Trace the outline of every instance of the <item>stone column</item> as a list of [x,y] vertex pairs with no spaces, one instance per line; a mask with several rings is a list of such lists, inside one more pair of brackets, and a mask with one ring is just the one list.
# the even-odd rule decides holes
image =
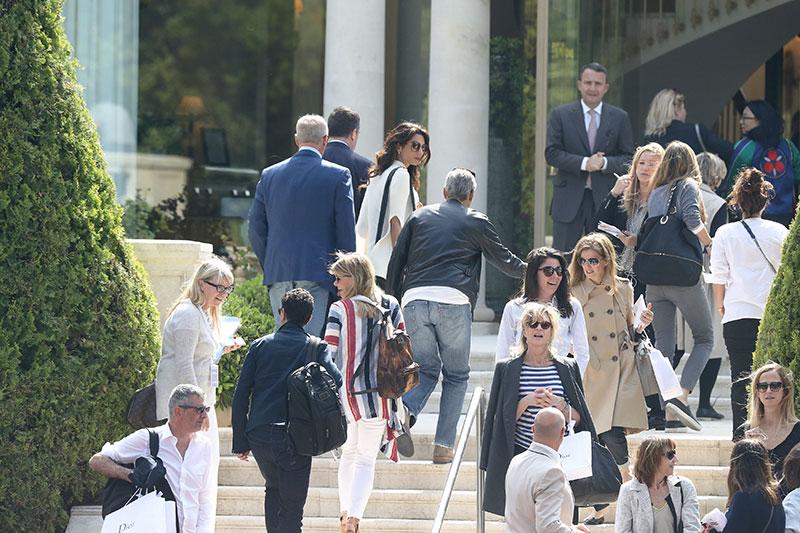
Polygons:
[[[445,175],[454,167],[466,167],[476,171],[478,186],[472,208],[486,213],[489,183],[488,165],[489,94],[490,0],[431,0],[431,27],[428,128],[431,136],[432,157],[427,169],[427,203],[441,202]],[[483,265],[479,296],[474,315],[475,321],[492,321],[495,313],[485,305],[485,287],[486,269]]]
[[385,21],[386,11],[385,0],[328,0],[326,11],[325,64],[324,77],[324,113],[326,117],[337,106],[349,106],[361,116],[360,134],[357,151],[370,159],[382,145],[384,134],[385,42]]

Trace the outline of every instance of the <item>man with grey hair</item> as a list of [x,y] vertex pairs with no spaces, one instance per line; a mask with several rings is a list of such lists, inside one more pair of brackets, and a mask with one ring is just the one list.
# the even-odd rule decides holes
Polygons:
[[207,479],[211,474],[213,448],[209,440],[200,432],[207,421],[207,414],[212,407],[204,404],[205,394],[201,388],[187,383],[174,387],[169,400],[169,417],[166,424],[153,428],[143,428],[112,444],[108,443],[90,459],[88,465],[94,471],[106,477],[134,482],[133,469],[123,465],[132,464],[138,457],[150,454],[150,431],[158,436],[159,443],[158,458],[162,461],[166,471],[166,480],[176,501],[178,523],[183,533],[196,533],[213,532],[215,527],[213,492],[208,485]]
[[[448,173],[443,193],[445,201],[439,204],[426,206],[414,212],[402,228],[388,266],[387,287],[389,292],[402,300],[403,312],[414,350],[415,361],[420,365],[420,383],[402,398],[409,415],[407,423],[410,428],[427,402],[441,375],[443,379],[433,458],[434,463],[441,464],[452,462],[456,430],[468,383],[472,314],[479,288],[482,256],[504,273],[515,278],[523,277],[525,264],[502,244],[494,227],[485,214],[471,209],[477,184],[474,171],[457,167]],[[411,445],[399,443],[401,453]]]
[[355,216],[350,171],[342,166],[323,160],[322,156],[328,141],[328,128],[324,118],[318,115],[306,115],[297,120],[295,142],[299,149],[292,157],[263,170],[249,214],[249,235],[251,244],[264,272],[264,284],[268,287],[270,300],[276,324],[280,324],[279,312],[282,295],[293,288],[304,288],[312,294],[315,302],[314,312],[305,329],[309,334],[321,335],[330,297],[335,291],[327,266],[336,251],[355,251]]

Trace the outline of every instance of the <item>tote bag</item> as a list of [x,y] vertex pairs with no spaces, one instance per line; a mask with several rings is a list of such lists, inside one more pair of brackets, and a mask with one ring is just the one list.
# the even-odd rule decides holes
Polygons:
[[168,530],[167,521],[167,514],[171,508],[174,517],[174,504],[168,507],[164,499],[155,492],[151,492],[133,501],[105,517],[101,533],[168,533],[175,530],[173,518],[172,523],[172,528]]
[[574,422],[570,422],[570,433],[565,436],[558,450],[561,459],[561,463],[568,481],[585,478],[592,476],[592,458],[591,433],[588,431],[574,432]]

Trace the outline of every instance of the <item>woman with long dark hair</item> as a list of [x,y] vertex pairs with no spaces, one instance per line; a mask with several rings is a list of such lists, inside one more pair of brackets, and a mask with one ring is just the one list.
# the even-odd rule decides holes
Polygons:
[[376,155],[376,164],[369,170],[370,181],[365,194],[360,215],[356,227],[356,231],[359,238],[358,250],[369,257],[374,266],[379,287],[385,288],[385,281],[389,259],[402,227],[408,217],[416,208],[419,202],[420,170],[431,158],[429,133],[421,126],[411,122],[402,122],[387,134],[382,148]]
[[741,114],[740,123],[743,138],[736,143],[726,179],[719,191],[723,196],[732,188],[736,178],[744,167],[754,167],[760,170],[774,187],[774,197],[762,216],[766,219],[776,221],[788,227],[794,216],[796,205],[797,191],[800,184],[800,152],[792,142],[783,136],[783,125],[781,116],[770,104],[762,100],[749,101]]
[[553,305],[559,313],[559,323],[558,334],[554,337],[552,349],[554,354],[562,357],[573,356],[577,362],[581,372],[585,371],[589,358],[589,349],[582,307],[579,301],[570,295],[569,278],[566,259],[560,252],[552,248],[542,247],[531,251],[526,258],[527,266],[519,297],[509,300],[504,309],[498,333],[496,348],[496,357],[498,361],[510,356],[511,348],[520,340],[522,331],[521,318],[523,308],[526,303],[535,302]]

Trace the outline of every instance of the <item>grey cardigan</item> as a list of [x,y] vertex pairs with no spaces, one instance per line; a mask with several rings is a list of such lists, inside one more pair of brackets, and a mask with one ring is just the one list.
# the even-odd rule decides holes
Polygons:
[[[693,178],[685,178],[678,181],[675,193],[675,202],[676,214],[690,231],[695,234],[705,227],[700,214],[701,197],[698,183]],[[648,218],[660,217],[666,214],[670,189],[676,183],[673,181],[660,186],[653,190],[648,199]]]
[[[634,478],[621,486],[617,502],[615,520],[615,533],[644,533],[653,531],[653,512],[649,492],[646,485]],[[668,480],[671,499],[675,508],[675,513],[683,523],[683,532],[692,533],[701,531],[699,504],[697,492],[691,480],[680,476],[670,476]]]

